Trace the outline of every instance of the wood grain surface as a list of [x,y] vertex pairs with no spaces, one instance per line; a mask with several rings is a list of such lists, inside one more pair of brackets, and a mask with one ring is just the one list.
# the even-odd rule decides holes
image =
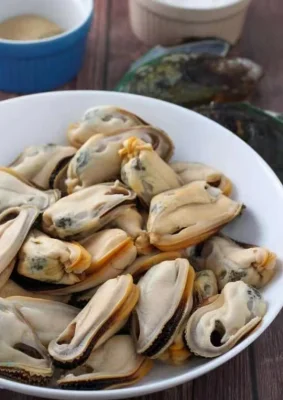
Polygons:
[[[282,311],[270,328],[251,346],[229,362],[210,373],[190,383],[162,392],[139,398],[145,400],[283,400],[283,315]],[[111,90],[129,67],[130,63],[146,51],[147,47],[137,40],[131,32],[128,20],[127,0],[96,0],[96,10],[94,22],[90,34],[85,63],[80,73],[76,79],[61,89],[65,90],[76,89],[104,89]],[[241,40],[233,50],[233,54],[238,54],[248,57],[262,65],[265,71],[265,75],[252,99],[253,103],[265,108],[283,112],[283,7],[282,0],[253,0]],[[38,399],[6,391],[0,391],[0,400],[36,400]],[[15,97],[16,94],[0,93],[0,100]]]

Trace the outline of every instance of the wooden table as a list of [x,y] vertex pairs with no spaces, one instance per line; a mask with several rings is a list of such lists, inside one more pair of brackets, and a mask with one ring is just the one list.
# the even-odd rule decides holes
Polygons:
[[[214,371],[190,383],[163,392],[142,397],[143,400],[248,400],[283,400],[283,312],[281,312],[270,328],[250,347],[232,360]],[[133,36],[128,21],[127,0],[96,0],[96,18],[90,34],[85,64],[77,79],[65,86],[63,90],[76,89],[106,89],[111,90],[127,69],[131,62],[148,49]],[[255,104],[270,109],[283,112],[283,9],[282,0],[254,0],[250,10],[242,39],[233,51],[233,53],[248,57],[262,65],[265,71],[265,76],[252,100]],[[5,391],[0,391],[0,400],[37,400],[26,396]],[[16,96],[0,93],[0,99],[10,98]]]

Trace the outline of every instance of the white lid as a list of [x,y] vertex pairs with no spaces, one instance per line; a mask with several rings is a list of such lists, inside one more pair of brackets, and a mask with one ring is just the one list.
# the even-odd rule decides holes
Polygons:
[[176,20],[196,22],[197,21],[209,21],[218,20],[237,13],[241,11],[247,7],[251,0],[178,0],[135,0],[142,6],[148,8],[153,12]]

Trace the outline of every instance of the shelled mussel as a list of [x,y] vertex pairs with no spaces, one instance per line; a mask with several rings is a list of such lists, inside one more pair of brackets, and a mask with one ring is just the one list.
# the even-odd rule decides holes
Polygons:
[[33,206],[37,207],[40,212],[45,210],[57,201],[58,201],[61,195],[59,189],[43,191],[37,188],[29,182],[23,177],[15,172],[11,169],[2,167],[0,170],[0,212],[4,211],[9,208],[15,207],[19,207],[25,205]]
[[0,351],[1,355],[0,366],[0,373],[2,376],[14,379],[31,384],[45,385],[51,380],[53,373],[52,364],[49,355],[36,334],[30,325],[16,306],[5,299],[0,299],[0,320],[1,324],[0,335]]
[[49,343],[48,349],[55,365],[65,369],[70,369],[83,364],[88,358],[92,350],[97,348],[122,328],[127,321],[139,298],[139,290],[130,275],[125,275],[114,279],[110,279],[99,288],[91,300],[79,314],[75,317],[61,334],[55,339]]
[[21,207],[12,207],[0,213],[0,261],[1,259],[0,267],[0,290],[5,285],[13,271],[15,263],[15,259],[29,231],[36,219],[39,213],[38,209],[33,206],[25,206]]
[[67,134],[69,142],[74,146],[78,148],[80,147],[91,137],[98,134],[110,134],[118,130],[122,130],[141,125],[147,125],[140,117],[126,110],[113,106],[110,105],[106,106],[99,106],[88,109],[82,117],[81,121],[73,124],[69,128]]
[[200,255],[195,260],[199,267],[213,271],[216,277],[218,283],[219,289],[223,289],[227,283],[241,280],[248,284],[256,288],[260,288],[264,286],[271,280],[275,273],[276,259],[276,255],[265,248],[259,247],[237,242],[228,237],[216,235],[200,245]]
[[178,259],[170,261],[165,261],[152,267],[140,280],[138,284],[140,291],[140,298],[133,316],[133,332],[136,342],[136,346],[138,354],[142,354],[151,358],[157,358],[170,346],[184,321],[189,315],[193,305],[193,284],[195,274],[187,259],[176,258]]
[[121,159],[118,153],[126,140],[132,137],[138,138],[151,145],[160,157],[165,160],[169,160],[173,152],[173,144],[168,136],[162,131],[151,126],[139,126],[102,134],[97,134],[89,138],[77,152],[71,161],[68,167],[66,184],[69,194],[95,184],[111,181],[120,178]]
[[50,189],[56,189],[65,190],[64,186],[64,182],[66,178],[67,167],[70,160],[76,152],[76,148],[69,146],[62,146],[54,144],[46,144],[48,145],[33,146],[26,148],[20,156],[9,165],[11,169],[35,185],[45,190]]
[[97,349],[93,350],[83,368],[74,371],[74,373],[68,374],[58,381],[59,386],[65,389],[77,389],[81,388],[97,390],[118,388],[130,385],[135,383],[144,377],[150,370],[153,364],[151,360],[136,353],[134,343],[130,335],[117,335],[112,337]]
[[13,296],[6,299],[7,304],[14,305],[21,313],[25,319],[30,325],[43,345],[47,348],[51,341],[57,338],[58,336],[77,315],[79,313],[79,309],[56,301],[42,299],[38,299],[20,296]]
[[150,243],[163,251],[168,251],[181,249],[201,242],[216,233],[224,226],[238,216],[242,212],[243,205],[225,196],[219,188],[212,187],[204,181],[195,181],[179,188],[166,191],[155,196],[151,201],[147,229],[149,233]]
[[18,255],[17,272],[21,276],[42,282],[65,285],[72,285],[81,281],[84,277],[84,272],[89,268],[91,261],[91,256],[83,246],[78,243],[72,242],[71,243],[52,238],[45,234],[33,228],[29,234],[22,247]]
[[159,157],[159,156],[153,149],[151,145],[135,137],[131,137],[123,143],[123,147],[119,152],[122,159],[121,176],[124,183],[132,189],[146,206],[149,206],[151,199],[156,195],[171,189],[182,187],[182,181],[169,165]]
[[187,184],[196,181],[206,181],[210,186],[217,187],[222,191],[225,196],[230,196],[232,189],[232,184],[230,180],[222,173],[216,169],[204,164],[200,163],[176,162],[170,164],[171,167],[180,178],[184,184]]
[[44,231],[54,237],[77,240],[84,238],[101,229],[107,224],[117,217],[126,208],[131,206],[136,197],[135,193],[122,184],[118,181],[111,183],[98,184],[63,198],[58,201],[50,207],[43,213],[42,224]]
[[212,303],[199,308],[190,317],[185,330],[185,336],[188,346],[193,353],[203,357],[209,358],[218,356],[225,353],[230,349],[244,336],[245,336],[259,324],[266,311],[266,305],[258,291],[241,281],[227,283],[221,293]]

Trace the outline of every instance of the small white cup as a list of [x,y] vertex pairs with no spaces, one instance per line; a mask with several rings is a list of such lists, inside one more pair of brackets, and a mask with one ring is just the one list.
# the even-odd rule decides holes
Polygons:
[[149,45],[163,44],[161,45],[172,45],[178,43],[184,39],[192,37],[215,37],[223,39],[232,44],[236,43],[241,35],[247,12],[251,0],[229,0],[226,5],[217,6],[202,8],[190,8],[190,2],[169,0],[129,0],[129,9],[131,26],[133,31],[138,38]]

